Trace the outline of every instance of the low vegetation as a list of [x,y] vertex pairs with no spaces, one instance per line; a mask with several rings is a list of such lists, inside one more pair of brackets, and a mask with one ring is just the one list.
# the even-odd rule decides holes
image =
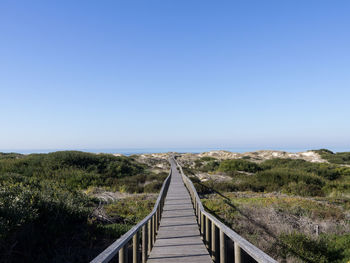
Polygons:
[[330,163],[339,164],[345,164],[350,165],[350,152],[342,152],[334,153],[331,151],[326,149],[322,149],[320,150],[316,150],[316,152],[320,154],[322,158],[330,162]]
[[[138,163],[132,157],[116,157],[112,155],[68,151],[45,154],[33,154],[29,155],[11,154],[0,154],[0,254],[1,262],[31,262],[87,262],[151,211],[154,200],[146,195],[132,196],[103,207],[100,200],[85,194],[85,190],[92,187],[97,187],[112,191],[123,190],[123,192],[135,193],[158,192],[166,175],[162,173],[157,175],[149,171],[147,165]],[[96,210],[103,210],[104,218],[96,217]]]
[[[281,262],[349,262],[350,258],[350,167],[346,166],[350,153],[333,153],[327,150],[317,151],[330,163],[314,163],[299,159],[272,159],[259,162],[253,162],[248,159],[221,160],[213,158],[207,159],[199,158],[194,165],[188,165],[184,167],[184,172],[190,176],[206,208],[244,237],[263,250]],[[201,180],[195,175],[207,173],[205,180]],[[222,179],[223,175],[226,179]]]

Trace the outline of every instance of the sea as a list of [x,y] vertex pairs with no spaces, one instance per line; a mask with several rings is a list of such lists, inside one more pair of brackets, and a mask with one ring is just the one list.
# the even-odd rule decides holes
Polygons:
[[74,150],[95,153],[119,153],[127,156],[135,154],[160,153],[174,152],[183,153],[198,153],[211,151],[216,150],[224,150],[232,152],[242,153],[247,152],[252,152],[260,150],[274,150],[290,152],[303,152],[309,150],[315,150],[319,149],[324,148],[328,149],[334,152],[350,152],[350,147],[346,148],[326,147],[297,148],[279,147],[247,147],[243,148],[227,147],[208,147],[204,148],[205,147],[201,148],[114,148],[96,149],[86,148],[88,149],[80,148],[52,149],[0,149],[0,152],[7,152],[5,153],[14,152],[23,154],[40,153],[46,153],[58,151]]

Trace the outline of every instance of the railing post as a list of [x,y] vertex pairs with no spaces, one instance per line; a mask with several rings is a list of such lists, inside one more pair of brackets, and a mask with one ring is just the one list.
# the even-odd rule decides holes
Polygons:
[[142,226],[142,263],[146,263],[147,257],[147,226],[146,224]]
[[193,204],[195,214],[196,218],[198,216],[197,205],[197,199],[195,196]]
[[205,229],[205,223],[204,221],[205,217],[202,211],[201,212],[201,221],[200,219],[201,225],[201,232],[202,240],[205,241],[205,235],[204,237],[205,231],[204,233]]
[[155,233],[157,233],[158,227],[158,213],[159,215],[158,210],[157,208],[155,215],[155,224],[154,229],[155,227]]
[[198,213],[197,218],[198,216],[198,220],[200,223],[200,214],[199,201],[197,204],[197,209]]
[[239,245],[235,242],[234,243],[234,255],[235,261],[233,262],[237,263],[241,263],[242,262],[241,259],[241,249]]
[[119,263],[128,263],[128,244],[126,244],[126,245],[122,247],[119,251]]
[[160,224],[161,216],[161,208],[159,205],[158,210],[158,219],[157,230],[158,232]]
[[215,224],[213,220],[211,223],[211,243],[212,259],[215,263],[216,262],[218,257],[217,256],[217,240],[216,236],[217,236],[216,234],[217,230],[215,229],[217,229]]
[[133,237],[133,263],[139,263],[139,232],[136,232],[134,236]]
[[153,236],[152,237],[152,248],[155,242],[156,230],[156,214],[155,214],[151,217],[153,218],[152,223],[153,230],[152,231]]
[[210,228],[209,230],[210,224],[208,216],[206,216],[205,225],[206,225],[205,228],[206,228],[205,231],[206,229],[205,234],[205,239],[206,243],[205,241],[206,246],[210,252]]
[[151,217],[148,222],[148,254],[150,254],[152,249],[152,217]]
[[196,197],[194,197],[194,199],[192,200],[194,211],[196,217],[197,215],[196,202]]
[[226,241],[225,234],[220,228],[220,263],[226,263]]

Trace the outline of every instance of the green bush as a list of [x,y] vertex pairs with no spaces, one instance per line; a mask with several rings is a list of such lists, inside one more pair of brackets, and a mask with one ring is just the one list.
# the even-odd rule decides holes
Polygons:
[[[125,217],[121,223],[109,226],[100,224],[98,220],[91,214],[93,207],[97,207],[96,201],[87,197],[81,190],[90,187],[104,187],[117,190],[123,188],[129,192],[145,192],[145,182],[151,182],[146,191],[157,191],[167,174],[156,175],[148,171],[146,165],[140,164],[130,157],[117,157],[105,154],[95,154],[72,151],[44,154],[18,155],[16,154],[0,154],[0,249],[1,261],[8,262],[23,262],[23,257],[28,262],[88,262],[114,240],[127,231],[136,220],[150,211],[149,207],[153,201],[146,201],[147,205],[142,205],[142,201],[136,201],[132,204],[132,209],[139,209],[135,218]],[[131,208],[123,207],[126,211]]]
[[333,153],[332,151],[325,149],[321,149],[319,150],[315,150],[315,152],[319,153],[323,159],[325,159],[331,163],[338,164],[350,164],[350,152],[343,152]]
[[261,170],[260,166],[258,164],[242,159],[235,159],[231,160],[225,160],[221,162],[218,168],[218,171],[221,172],[229,173],[233,173],[237,171],[243,171],[247,172],[254,173]]
[[5,174],[20,174],[27,177],[34,177],[42,179],[54,180],[58,182],[63,183],[75,189],[84,189],[90,186],[105,186],[112,187],[117,184],[123,178],[146,173],[146,166],[138,163],[132,158],[128,157],[118,157],[108,154],[96,154],[74,151],[63,151],[46,154],[33,154],[16,159],[0,159],[0,175]]
[[195,161],[195,169],[204,172],[212,172],[216,170],[219,166],[219,161],[216,159],[212,157],[203,157]]
[[317,263],[340,262],[344,257],[342,252],[345,247],[339,248],[336,247],[332,244],[327,236],[323,235],[316,239],[313,239],[303,234],[295,233],[290,234],[286,234],[279,237],[285,246],[282,252],[283,254],[296,256],[300,258],[306,262]]
[[334,180],[342,176],[339,170],[336,166],[323,163],[314,163],[299,159],[280,159],[278,158],[265,161],[260,166],[265,170],[276,168],[287,168],[302,171],[308,173],[314,174],[329,180]]

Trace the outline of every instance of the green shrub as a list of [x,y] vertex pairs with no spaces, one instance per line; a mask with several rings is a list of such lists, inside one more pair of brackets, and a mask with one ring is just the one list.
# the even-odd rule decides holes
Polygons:
[[219,161],[216,159],[212,157],[203,157],[195,161],[195,169],[204,172],[212,172],[216,170],[219,166]]
[[154,181],[156,182],[153,182],[146,184],[144,188],[144,192],[148,193],[152,193],[159,192],[161,188],[163,183],[158,181]]
[[332,151],[325,149],[321,149],[319,150],[315,150],[315,152],[319,153],[322,158],[325,159],[331,163],[338,164],[350,164],[350,152],[343,152],[333,153]]
[[146,166],[138,163],[132,158],[128,157],[118,157],[108,154],[96,154],[74,151],[63,151],[46,154],[33,154],[16,159],[0,159],[0,175],[5,174],[19,174],[28,177],[33,177],[43,179],[53,180],[57,182],[63,183],[75,189],[85,189],[91,186],[106,186],[111,187],[119,185],[119,181],[125,177],[136,176],[140,174],[146,175]]
[[287,234],[281,235],[280,239],[285,245],[283,253],[286,255],[291,255],[296,256],[302,259],[303,261],[313,263],[318,263],[339,262],[343,257],[342,253],[342,249],[336,247],[332,244],[327,236],[322,235],[317,239],[313,239],[303,234],[297,233],[293,233],[291,234]]
[[132,224],[126,224],[114,223],[116,224],[101,225],[103,224],[98,225],[98,230],[102,232],[104,236],[113,239],[117,239],[130,230],[134,225]]
[[276,168],[287,168],[302,171],[308,173],[314,174],[329,180],[334,180],[340,177],[341,174],[339,170],[336,166],[323,163],[314,163],[299,159],[281,159],[278,158],[265,161],[260,166],[265,170]]
[[[121,213],[122,222],[109,226],[99,224],[97,219],[91,214],[92,208],[97,206],[96,200],[88,198],[81,190],[93,187],[103,187],[113,189],[125,188],[127,192],[145,192],[145,181],[152,181],[152,185],[148,186],[148,191],[156,191],[167,175],[163,174],[156,175],[148,171],[146,165],[140,164],[130,157],[117,157],[105,154],[95,154],[72,151],[43,154],[19,155],[14,154],[8,155],[0,153],[0,249],[1,261],[8,262],[23,262],[23,257],[28,262],[88,262],[114,240],[124,233],[141,217],[149,213],[153,201],[142,202],[137,200],[133,203],[131,208],[136,215],[123,218]],[[124,212],[128,209],[124,205]]]
[[108,215],[112,217],[117,217],[125,223],[133,225],[136,224],[148,215],[152,211],[155,201],[154,199],[148,199],[144,196],[139,196],[135,197],[132,197],[119,200],[112,204],[105,206],[105,209]]
[[258,164],[242,159],[234,159],[232,160],[225,160],[220,163],[218,170],[219,172],[232,173],[236,172],[237,171],[242,171],[249,172],[253,173],[261,170],[260,166]]

